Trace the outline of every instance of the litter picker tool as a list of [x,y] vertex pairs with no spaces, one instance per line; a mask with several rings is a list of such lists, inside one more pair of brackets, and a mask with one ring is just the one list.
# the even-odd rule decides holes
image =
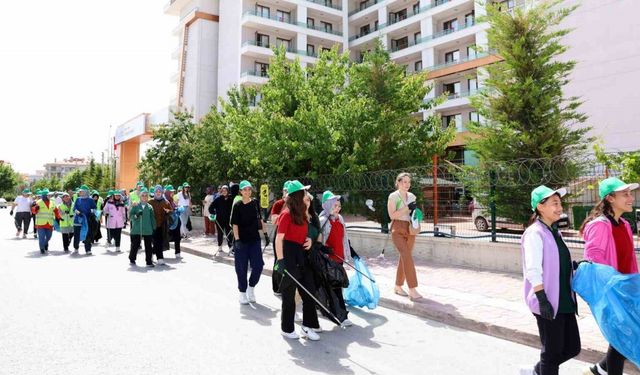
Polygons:
[[371,281],[371,282],[376,283],[376,281],[356,268],[356,267],[348,262],[338,255],[337,254],[333,254],[342,261],[343,261],[343,263],[348,265],[349,266],[357,272]]

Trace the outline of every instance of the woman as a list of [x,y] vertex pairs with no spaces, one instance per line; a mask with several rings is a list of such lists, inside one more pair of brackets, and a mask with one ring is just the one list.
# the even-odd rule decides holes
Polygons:
[[182,186],[182,191],[178,193],[178,200],[177,205],[180,207],[184,207],[184,212],[180,215],[181,225],[181,234],[184,239],[188,239],[188,234],[187,223],[189,219],[191,212],[191,202],[190,185],[185,181]]
[[172,185],[164,185],[165,198],[172,211],[169,219],[171,222],[167,226],[168,235],[165,238],[163,250],[170,250],[169,242],[174,242],[175,259],[182,259],[181,252],[180,216],[178,213],[178,207],[173,198],[175,190]]
[[[254,289],[259,281],[264,264],[261,249],[261,243],[259,231],[262,231],[267,243],[269,242],[265,227],[263,225],[258,202],[252,198],[252,186],[249,181],[244,180],[240,183],[241,199],[235,203],[232,210],[231,221],[234,237],[234,261],[238,282],[238,289],[240,293],[239,300],[240,304],[247,304],[250,302],[256,302],[255,293]],[[251,267],[251,274],[247,283],[247,274],[249,266]]]
[[150,268],[155,267],[152,259],[153,251],[152,247],[153,233],[156,227],[154,211],[152,207],[148,202],[149,194],[147,188],[141,188],[139,195],[140,201],[133,203],[131,210],[131,230],[130,234],[131,244],[129,258],[131,266],[136,266],[136,260],[138,251],[142,242],[144,242],[145,257],[146,265]]
[[309,222],[308,208],[311,202],[306,191],[310,186],[303,186],[299,181],[295,180],[288,184],[289,193],[286,204],[286,208],[282,211],[278,220],[278,230],[275,242],[277,262],[273,269],[283,275],[280,290],[282,297],[281,332],[284,337],[297,340],[300,336],[295,332],[294,321],[296,307],[295,298],[296,289],[300,293],[303,303],[303,315],[301,331],[301,336],[313,341],[318,341],[320,328],[314,299],[297,285],[293,278],[302,284],[309,291],[315,290],[314,283],[314,275],[307,259],[306,252],[311,248],[312,240],[308,238]]
[[[91,255],[91,249],[93,241],[93,234],[97,226],[95,218],[96,204],[92,198],[88,196],[88,188],[86,185],[82,185],[79,189],[77,198],[74,203],[74,234],[73,239],[74,253],[78,252],[80,241],[83,241],[86,254]],[[82,227],[86,225],[87,231],[84,239],[81,239]]]
[[565,188],[554,190],[542,185],[531,191],[531,206],[534,213],[529,222],[529,226],[523,234],[521,244],[523,260],[524,286],[524,294],[527,305],[536,318],[542,346],[540,360],[533,368],[521,369],[521,374],[557,375],[561,364],[578,355],[581,348],[580,337],[576,318],[577,308],[575,296],[571,289],[571,282],[573,275],[570,253],[556,225],[563,212],[561,198],[567,193]]
[[[350,246],[346,229],[346,225],[343,218],[340,214],[341,208],[340,200],[341,196],[335,195],[330,191],[324,191],[322,198],[322,206],[323,210],[320,214],[320,222],[322,239],[326,248],[331,251],[328,255],[333,261],[341,266],[344,261],[348,261],[353,257],[358,257]],[[338,299],[339,309],[346,311],[346,306],[344,301],[342,288],[338,287],[333,290]],[[345,319],[341,322],[343,326],[352,326],[352,322],[348,318],[348,311],[345,315]]]
[[[396,274],[395,287],[394,292],[401,296],[408,296],[411,301],[417,301],[423,298],[417,290],[418,282],[414,263],[412,255],[416,236],[411,234],[410,230],[411,220],[411,216],[417,207],[415,195],[409,192],[411,185],[411,179],[409,173],[400,173],[396,179],[395,186],[397,190],[390,194],[388,198],[387,209],[392,222],[391,227],[391,234],[392,240],[400,256]],[[403,288],[405,280],[409,288],[408,294]]]
[[[584,258],[590,261],[611,266],[622,274],[633,274],[638,273],[638,267],[634,249],[633,236],[630,224],[623,218],[621,214],[633,212],[634,197],[632,191],[639,187],[638,183],[627,184],[617,178],[611,177],[599,182],[599,195],[600,201],[585,220],[580,230],[585,242]],[[589,368],[584,374],[595,374],[622,375],[626,358],[610,345],[609,346],[606,356],[598,363]]]
[[218,227],[217,233],[218,253],[222,252],[222,245],[225,238],[230,250],[232,246],[230,221],[230,215],[232,204],[232,200],[229,196],[229,187],[225,184],[221,189],[220,195],[216,198],[210,206],[208,213],[213,216],[214,222]]
[[73,217],[74,215],[72,202],[71,198],[69,194],[65,192],[62,195],[62,203],[57,206],[56,214],[56,221],[59,227],[59,230],[62,235],[64,253],[69,252],[69,246],[73,238],[74,227],[73,224]]
[[96,205],[96,221],[97,225],[94,233],[93,242],[97,244],[102,237],[101,230],[101,224],[103,209],[103,200],[100,196],[98,190],[92,190],[91,196],[94,201]]
[[121,237],[122,229],[124,228],[127,216],[126,205],[122,198],[120,191],[116,190],[111,192],[111,199],[108,200],[105,205],[104,212],[106,222],[105,225],[110,237],[115,241],[116,252],[120,252]]
[[156,226],[153,233],[153,251],[156,257],[158,265],[165,265],[163,253],[165,240],[167,234],[167,221],[173,210],[171,204],[165,199],[163,186],[159,185],[154,187],[153,199],[148,202],[153,208]]

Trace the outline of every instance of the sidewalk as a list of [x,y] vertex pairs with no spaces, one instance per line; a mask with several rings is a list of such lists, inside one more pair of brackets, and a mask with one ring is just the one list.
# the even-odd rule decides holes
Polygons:
[[[369,258],[365,260],[371,272],[375,277],[381,292],[380,306],[382,306],[465,329],[536,347],[540,347],[536,322],[524,304],[522,293],[522,277],[517,275],[429,264],[417,259],[416,264],[419,282],[419,289],[424,298],[419,302],[412,302],[406,297],[402,297],[393,293],[397,260],[382,258]],[[578,359],[588,362],[599,360],[607,350],[607,346],[586,303],[580,299],[578,320],[582,344],[582,351]],[[190,240],[182,242],[182,248],[184,252],[212,259],[217,262],[233,264],[233,258],[228,255],[226,246],[223,247],[224,253],[216,257],[213,256],[217,249],[217,244],[213,237],[206,237],[196,233]],[[271,266],[273,262],[273,249],[271,245],[264,252],[265,267],[264,274],[271,275]],[[633,365],[628,364],[625,373],[636,374],[640,373]],[[346,267],[348,274],[352,274],[351,268]]]

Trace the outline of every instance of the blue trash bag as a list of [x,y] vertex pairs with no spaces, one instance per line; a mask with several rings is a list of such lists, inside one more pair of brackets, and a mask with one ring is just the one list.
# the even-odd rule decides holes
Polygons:
[[[366,307],[373,310],[378,304],[380,297],[379,289],[375,282],[373,282],[358,272],[351,276],[349,281],[349,285],[343,292],[345,303],[351,306],[362,307]],[[358,258],[354,258],[354,265],[355,269],[361,272],[365,275],[374,280],[374,279],[363,261]]]
[[102,213],[102,211],[100,210],[95,210],[95,216],[97,220],[100,220]]
[[171,230],[175,230],[177,228],[180,216],[185,210],[185,206],[180,206],[182,207],[178,207],[171,213],[172,219],[172,224],[171,224],[169,229]]
[[54,220],[53,225],[54,229],[56,232],[60,232],[60,226],[57,220]]
[[85,241],[86,238],[89,230],[89,225],[87,220],[84,214],[79,214],[75,215],[75,221],[74,225],[79,226],[77,225],[81,226],[80,236],[79,238],[81,242]]
[[637,366],[640,367],[640,274],[621,274],[611,267],[606,265],[582,262],[578,268],[573,280],[573,289],[587,302],[598,325],[604,337],[614,348]]

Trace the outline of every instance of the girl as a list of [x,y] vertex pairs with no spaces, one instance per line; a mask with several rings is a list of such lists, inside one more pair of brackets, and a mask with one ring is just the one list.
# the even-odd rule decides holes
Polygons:
[[[331,251],[328,255],[334,262],[342,266],[344,260],[348,261],[353,257],[358,257],[350,246],[346,230],[346,225],[344,219],[340,214],[341,206],[340,200],[341,196],[335,195],[330,191],[324,191],[322,198],[322,206],[323,210],[320,214],[320,222],[322,239],[324,243]],[[342,288],[337,288],[333,290],[338,298],[339,308],[347,312],[346,306],[344,301]],[[352,322],[347,318],[348,311],[345,316],[345,319],[341,322],[343,326],[351,326]]]
[[[252,198],[252,186],[249,181],[244,180],[240,183],[241,199],[235,203],[232,209],[231,222],[233,226],[234,239],[234,260],[238,283],[238,287],[240,294],[239,300],[241,304],[247,304],[250,302],[256,302],[254,288],[259,281],[264,264],[261,249],[261,243],[259,231],[262,231],[268,245],[269,240],[264,226],[262,222],[259,206],[256,200]],[[251,274],[247,283],[247,275],[249,264],[251,267]]]
[[177,205],[180,207],[184,207],[184,212],[180,215],[181,225],[181,234],[184,239],[188,239],[188,234],[187,223],[189,219],[191,212],[191,201],[190,186],[186,181],[182,186],[182,191],[177,194],[178,200]]
[[122,230],[125,225],[127,215],[126,210],[126,206],[123,200],[120,191],[112,191],[112,198],[106,202],[104,210],[106,221],[106,227],[108,232],[115,243],[116,252],[120,253],[121,236]]
[[172,211],[171,215],[173,222],[167,226],[168,235],[165,237],[165,241],[164,245],[163,250],[170,250],[169,241],[174,242],[174,246],[175,256],[176,259],[182,259],[181,252],[181,236],[180,231],[181,225],[180,220],[180,216],[177,212],[178,207],[174,201],[173,197],[175,190],[172,185],[167,185],[164,187],[165,195],[165,199],[169,205]]
[[153,207],[148,203],[149,195],[147,188],[141,188],[139,195],[140,202],[134,202],[131,209],[131,230],[130,234],[131,244],[129,259],[132,266],[136,266],[136,259],[138,250],[142,241],[144,242],[145,258],[147,267],[154,267],[152,260],[153,251],[152,248],[152,236],[156,225]]
[[[638,266],[634,250],[633,235],[630,225],[621,215],[633,211],[634,196],[631,192],[639,187],[638,183],[627,184],[617,178],[612,177],[599,182],[599,195],[600,201],[585,220],[580,230],[585,242],[584,258],[590,261],[611,266],[622,274],[631,274],[638,273]],[[622,375],[626,359],[613,347],[609,345],[607,355],[598,363],[589,368],[584,374],[595,374]]]
[[[412,255],[416,236],[411,234],[409,227],[411,224],[411,216],[416,207],[416,196],[409,191],[411,185],[411,181],[409,173],[401,173],[397,176],[395,186],[397,190],[390,194],[388,200],[387,207],[389,215],[392,221],[391,228],[391,232],[392,240],[400,256],[396,274],[395,289],[395,293],[401,296],[408,296],[411,301],[419,301],[422,297],[417,290],[418,283]],[[408,294],[402,287],[406,280],[409,290]]]
[[56,215],[56,220],[58,223],[60,232],[62,235],[64,253],[69,252],[69,246],[73,238],[74,227],[73,224],[73,217],[74,215],[72,203],[71,196],[66,192],[62,194],[62,203],[57,206]]
[[[308,225],[309,221],[308,208],[311,202],[306,191],[310,186],[303,186],[299,181],[295,180],[288,184],[289,193],[286,204],[286,209],[282,211],[278,220],[278,231],[275,244],[277,261],[274,270],[284,275],[279,289],[282,296],[281,332],[284,337],[295,340],[300,336],[295,332],[294,321],[296,305],[295,300],[296,289],[300,293],[303,303],[303,315],[301,331],[301,336],[317,342],[320,338],[318,333],[320,329],[314,300],[296,284],[292,277],[302,284],[309,291],[315,290],[313,278],[314,274],[308,262],[305,252],[311,248],[312,240],[308,237]],[[285,269],[290,275],[284,274]]]
[[555,223],[559,220],[563,210],[560,198],[566,194],[566,189],[553,190],[545,186],[539,186],[531,192],[531,206],[534,213],[529,222],[529,226],[523,234],[521,244],[523,260],[524,290],[526,303],[536,319],[542,345],[540,360],[533,368],[521,369],[520,374],[557,375],[561,364],[578,355],[581,348],[580,338],[576,319],[577,307],[574,294],[571,289],[571,281],[573,274],[570,253]]

